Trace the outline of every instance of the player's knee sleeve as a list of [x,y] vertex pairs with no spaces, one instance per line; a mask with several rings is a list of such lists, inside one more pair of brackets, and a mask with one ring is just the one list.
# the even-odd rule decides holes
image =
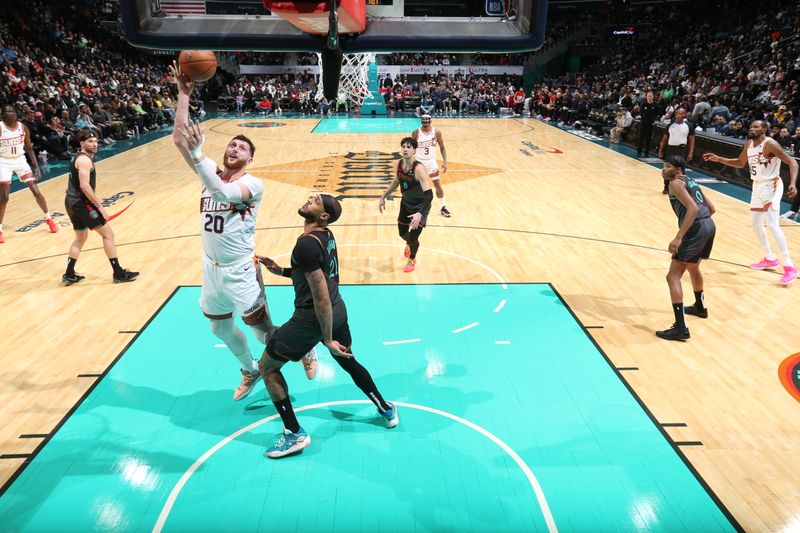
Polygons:
[[230,338],[233,334],[234,323],[232,317],[227,319],[215,320],[211,320],[210,324],[212,333],[219,338],[222,339]]
[[751,226],[754,231],[760,231],[763,227],[764,221],[763,217],[764,213],[759,211],[751,211]]
[[771,209],[763,214],[767,224],[773,232],[780,228],[780,219],[777,211]]

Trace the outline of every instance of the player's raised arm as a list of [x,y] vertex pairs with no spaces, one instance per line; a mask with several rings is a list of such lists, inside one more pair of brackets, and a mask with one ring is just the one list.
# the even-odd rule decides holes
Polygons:
[[182,129],[189,126],[189,103],[190,97],[194,88],[194,82],[189,78],[181,74],[180,68],[175,61],[169,68],[178,91],[178,96],[175,109],[174,125],[172,136],[173,142],[189,166],[194,170],[195,166],[189,154],[185,136],[181,133]]

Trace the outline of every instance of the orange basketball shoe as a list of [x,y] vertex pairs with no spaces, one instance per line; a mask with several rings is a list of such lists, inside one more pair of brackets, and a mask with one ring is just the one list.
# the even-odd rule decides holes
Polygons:
[[410,250],[410,246],[407,244],[406,244],[404,252],[404,257],[409,259],[411,251]]
[[47,220],[46,218],[46,224],[47,224],[49,228],[51,233],[57,233],[58,231],[58,227],[52,218],[48,218]]
[[413,259],[409,258],[404,268],[403,269],[404,272],[409,273],[414,271],[415,267],[416,259]]
[[242,378],[240,383],[232,396],[235,401],[239,401],[249,395],[253,388],[258,382],[260,376],[259,372],[252,373],[241,370]]

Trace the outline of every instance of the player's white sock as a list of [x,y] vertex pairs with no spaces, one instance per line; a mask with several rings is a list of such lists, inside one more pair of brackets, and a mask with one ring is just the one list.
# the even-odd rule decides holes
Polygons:
[[779,220],[780,218],[777,210],[770,209],[766,214],[767,224],[779,248],[782,258],[782,262],[784,266],[794,267],[789,254],[787,241],[784,233],[780,227]]
[[764,217],[765,213],[761,212],[751,211],[751,227],[756,236],[761,247],[764,253],[764,257],[769,260],[775,260],[776,258],[771,249],[766,231],[764,227]]
[[50,212],[44,211],[45,219],[51,219],[52,217]]
[[446,208],[446,203],[444,197],[440,198],[439,199],[440,208]]
[[2,232],[3,226],[1,222],[0,225],[0,232]]

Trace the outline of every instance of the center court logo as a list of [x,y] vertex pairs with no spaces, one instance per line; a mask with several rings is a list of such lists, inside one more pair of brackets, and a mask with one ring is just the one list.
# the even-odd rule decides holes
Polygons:
[[275,122],[246,122],[238,124],[239,127],[254,128],[268,128],[285,126],[285,123]]
[[787,358],[780,364],[778,372],[780,380],[782,384],[789,394],[800,402],[800,353],[795,353]]
[[[340,200],[351,198],[378,199],[395,176],[397,165],[401,157],[399,152],[364,151],[366,152],[350,152],[344,155],[332,154],[328,157],[309,160],[304,160],[278,165],[259,167],[248,167],[251,173],[263,179],[271,180],[315,190],[331,194]],[[448,169],[442,178],[445,184],[453,183],[483,177],[499,172],[499,169],[455,162],[449,162]]]

